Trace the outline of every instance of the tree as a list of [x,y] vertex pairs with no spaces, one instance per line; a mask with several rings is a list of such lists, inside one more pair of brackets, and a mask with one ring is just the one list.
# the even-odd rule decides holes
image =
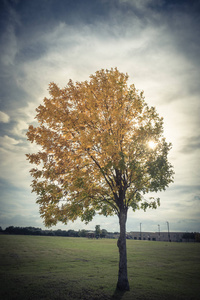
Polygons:
[[195,240],[196,242],[200,242],[200,233],[196,232],[195,235]]
[[86,230],[82,229],[79,233],[79,236],[82,237],[86,237],[87,235],[87,234]]
[[96,225],[95,228],[95,237],[98,238],[100,237],[101,232],[100,225]]
[[43,104],[36,109],[37,113],[36,118],[38,122],[38,127],[30,125],[27,134],[29,141],[34,142],[43,148],[36,153],[27,154],[29,162],[37,165],[29,171],[33,177],[32,186],[32,191],[38,195],[37,202],[40,207],[40,213],[44,220],[46,226],[54,225],[59,221],[66,224],[69,220],[73,221],[80,217],[82,221],[88,222],[92,220],[96,213],[106,216],[117,215],[119,219],[120,231],[120,236],[118,240],[119,254],[119,270],[117,287],[121,290],[129,290],[127,271],[126,234],[127,211],[131,207],[134,211],[138,209],[157,208],[160,200],[152,198],[147,201],[143,196],[149,192],[157,192],[165,189],[173,180],[173,169],[168,160],[168,153],[172,144],[167,143],[163,135],[163,119],[159,117],[154,107],[148,107],[144,99],[143,92],[139,93],[133,84],[128,87],[128,75],[120,73],[117,68],[109,70],[101,70],[90,76],[90,81],[78,82],[74,83],[70,79],[66,87],[61,89],[54,83],[50,83],[49,88],[50,98],[44,98]]
[[107,234],[107,230],[106,229],[102,229],[101,232],[101,238],[105,238]]

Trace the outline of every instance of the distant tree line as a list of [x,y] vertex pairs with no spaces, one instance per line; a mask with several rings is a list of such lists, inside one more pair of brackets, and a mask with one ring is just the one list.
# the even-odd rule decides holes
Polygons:
[[[59,229],[55,230],[44,230],[40,228],[32,227],[19,227],[9,226],[4,231],[0,225],[0,233],[3,234],[24,235],[28,235],[49,236],[56,236],[71,237],[75,237],[104,238],[112,236],[112,233],[106,232],[108,231],[104,229],[100,229],[100,225],[96,225],[95,230],[93,231],[86,230],[84,229],[76,231],[74,230],[63,230]],[[189,241],[200,242],[200,233],[196,232],[187,232],[182,234],[182,239],[189,242]],[[118,232],[114,232],[114,234],[118,234]],[[131,238],[129,237],[127,236],[127,238]]]
[[[87,237],[89,231],[87,230],[77,230],[79,231],[71,230],[60,230],[62,229],[54,230],[44,230],[40,228],[32,227],[18,227],[10,226],[3,230],[0,226],[0,233],[6,234],[23,235],[30,235],[49,236],[56,236],[75,237]],[[107,232],[105,229],[100,230],[100,226],[98,231],[94,232],[94,237],[106,238]]]

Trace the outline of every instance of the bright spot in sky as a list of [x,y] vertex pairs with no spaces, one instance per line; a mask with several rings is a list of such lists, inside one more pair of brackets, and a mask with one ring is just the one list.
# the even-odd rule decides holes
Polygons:
[[154,141],[150,141],[149,140],[148,145],[151,149],[154,149],[156,147],[156,143]]

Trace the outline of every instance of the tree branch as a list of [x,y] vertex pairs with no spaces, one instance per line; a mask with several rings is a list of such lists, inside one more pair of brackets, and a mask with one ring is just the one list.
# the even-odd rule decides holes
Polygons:
[[[114,189],[114,185],[112,180],[109,176],[105,174],[102,168],[95,158],[90,154],[89,154],[89,150],[88,153],[92,160],[93,160],[103,175],[106,182],[109,186],[111,189],[114,195],[113,187]],[[109,181],[110,179],[111,183]],[[108,180],[107,178],[108,176]]]

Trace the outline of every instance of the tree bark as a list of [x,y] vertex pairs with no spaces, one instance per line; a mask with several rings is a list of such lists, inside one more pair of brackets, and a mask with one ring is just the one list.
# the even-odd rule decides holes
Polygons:
[[119,216],[120,232],[120,237],[119,237],[117,245],[119,249],[119,269],[118,278],[117,289],[124,291],[128,291],[130,289],[129,286],[127,270],[127,259],[126,240],[126,227],[127,213],[127,209],[122,209],[120,212]]

